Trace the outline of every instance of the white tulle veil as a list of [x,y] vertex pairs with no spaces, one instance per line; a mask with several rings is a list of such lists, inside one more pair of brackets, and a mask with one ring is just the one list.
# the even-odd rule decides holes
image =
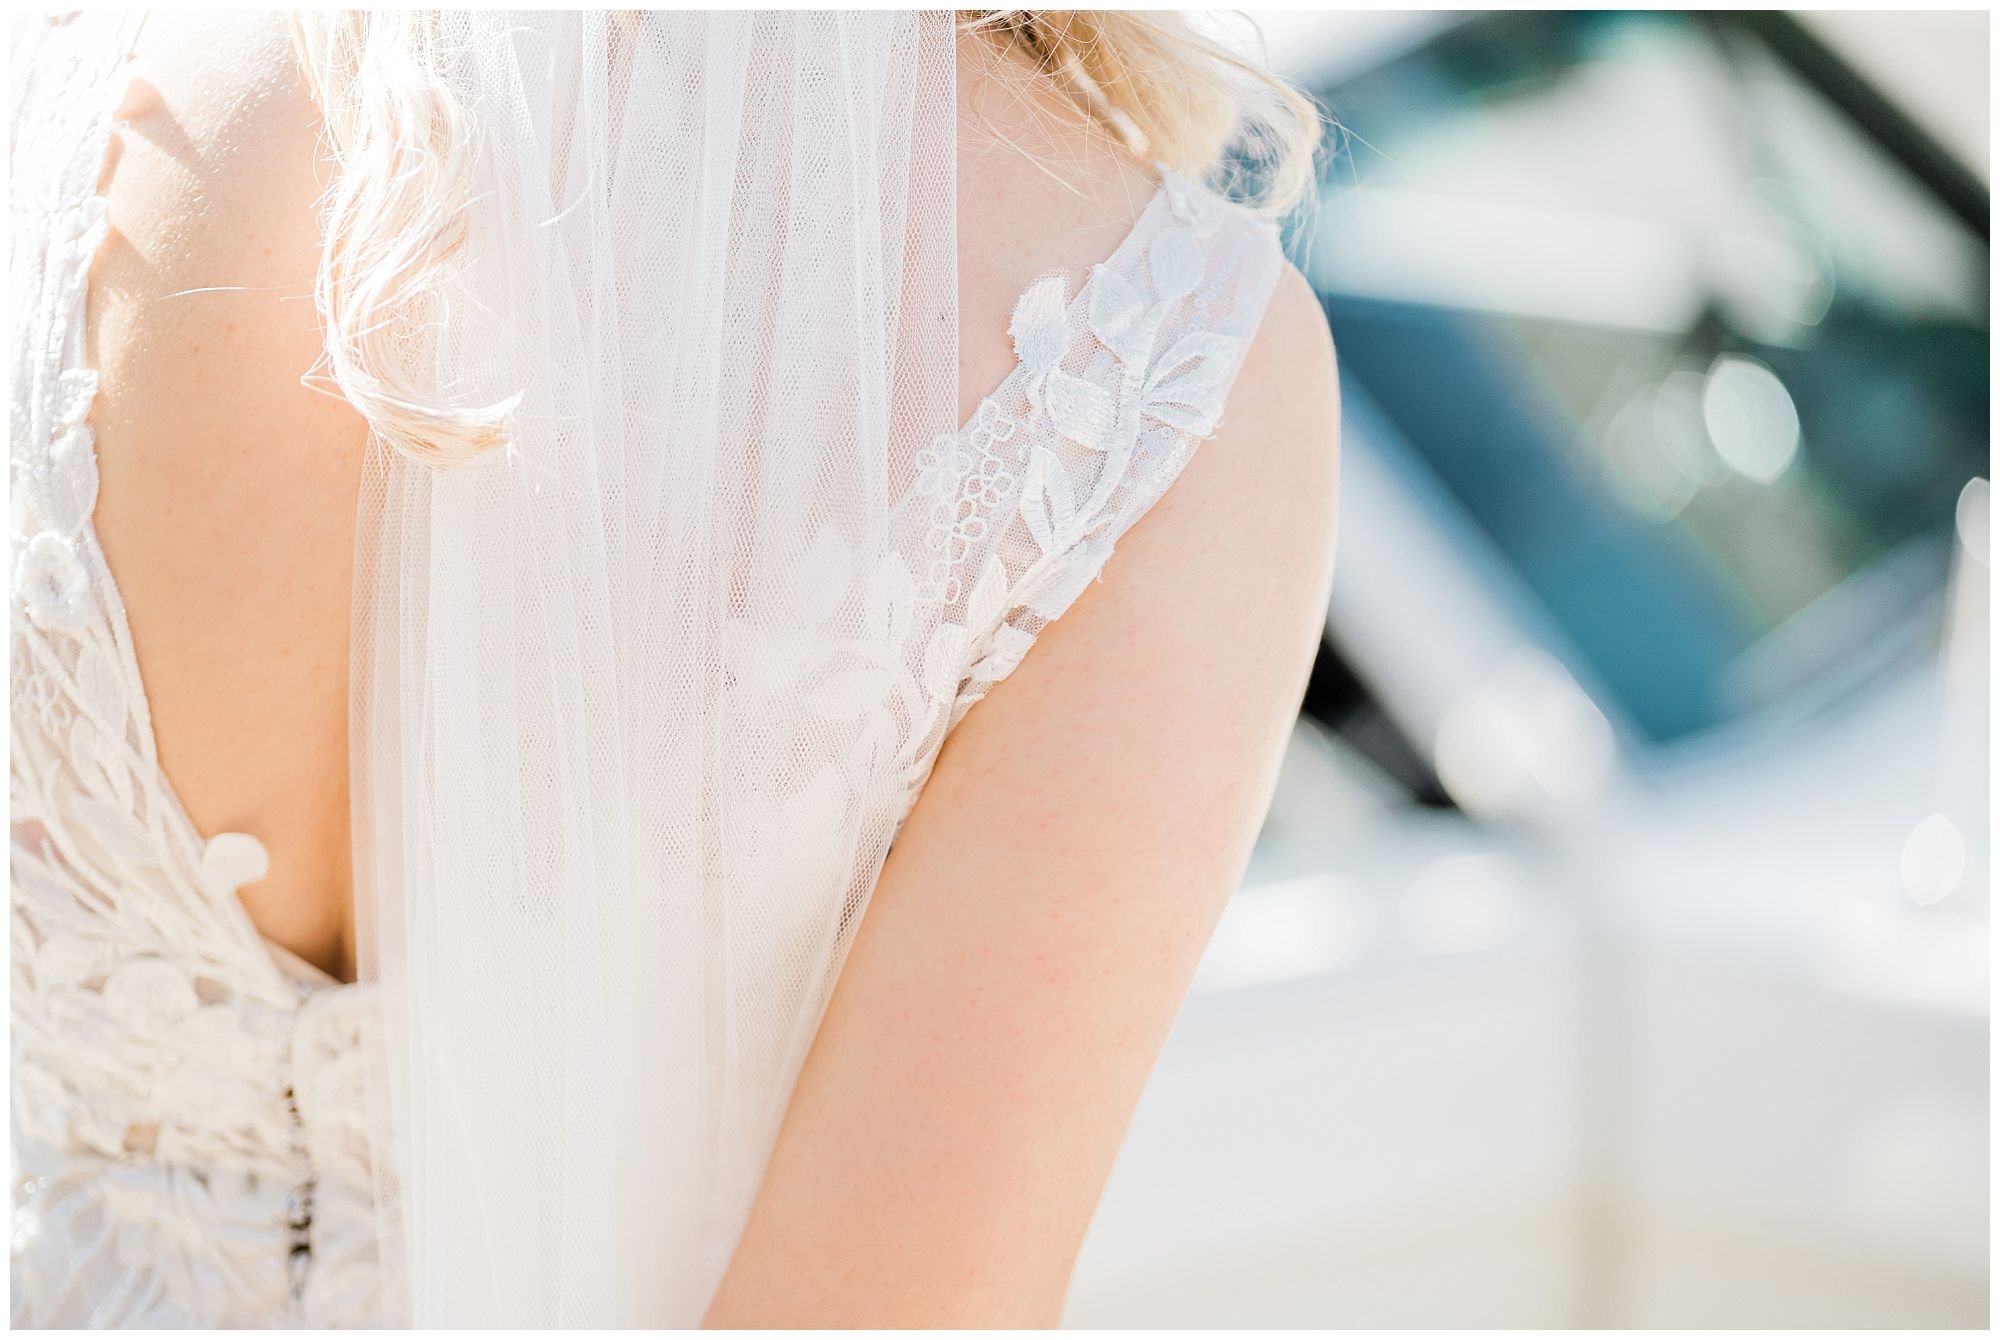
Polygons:
[[696,1325],[727,1261],[896,815],[862,803],[931,724],[899,717],[896,675],[869,648],[923,643],[898,624],[943,617],[945,596],[919,594],[882,559],[911,525],[910,482],[920,448],[957,426],[954,37],[952,12],[454,12],[444,22],[445,71],[474,134],[463,246],[430,321],[399,344],[444,405],[513,404],[501,445],[446,467],[375,442],[361,495],[354,666],[353,805],[364,973],[382,997],[386,1069],[374,1098],[390,1317],[417,1325]]

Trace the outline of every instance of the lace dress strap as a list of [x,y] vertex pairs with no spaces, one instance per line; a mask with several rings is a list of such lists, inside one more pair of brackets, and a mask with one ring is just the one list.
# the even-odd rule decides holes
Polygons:
[[1163,186],[1131,234],[1111,258],[1095,266],[1073,300],[1061,273],[1040,277],[1018,300],[1010,327],[1019,367],[961,433],[933,443],[921,465],[959,488],[950,498],[931,498],[955,522],[941,556],[950,588],[938,593],[958,616],[940,625],[926,660],[935,688],[951,687],[948,729],[1018,665],[1043,629],[1066,611],[1103,568],[1119,538],[1151,508],[1219,424],[1227,396],[1285,262],[1275,225],[1158,164]]

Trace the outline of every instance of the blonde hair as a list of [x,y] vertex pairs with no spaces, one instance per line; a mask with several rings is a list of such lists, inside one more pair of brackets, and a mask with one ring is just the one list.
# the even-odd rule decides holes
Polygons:
[[441,292],[464,249],[464,209],[476,147],[474,120],[454,92],[436,11],[303,11],[293,15],[293,38],[305,80],[324,121],[322,139],[335,171],[321,203],[322,250],[314,290],[324,330],[324,364],[329,378],[386,443],[422,460],[443,464],[470,458],[506,441],[515,400],[468,406],[443,403],[419,370],[426,360],[410,357],[412,346],[423,347],[442,315]]
[[1186,15],[1171,12],[1014,10],[1010,11],[960,11],[961,31],[985,31],[1026,55],[1039,72],[1141,158],[1158,161],[1268,216],[1294,211],[1312,189],[1323,128],[1319,107],[1309,96],[1200,31]]
[[[477,121],[458,97],[440,11],[382,9],[365,11],[297,10],[291,21],[302,74],[324,120],[323,140],[335,173],[322,201],[322,249],[315,294],[325,331],[325,373],[386,443],[433,465],[464,461],[506,441],[515,400],[475,405],[441,404],[434,388],[410,380],[442,315],[441,292],[463,253],[464,214],[476,144]],[[1273,216],[1293,211],[1312,189],[1321,134],[1320,109],[1306,96],[1172,13],[1013,10],[958,12],[961,32],[980,32],[1021,52],[1035,70],[1133,151]]]

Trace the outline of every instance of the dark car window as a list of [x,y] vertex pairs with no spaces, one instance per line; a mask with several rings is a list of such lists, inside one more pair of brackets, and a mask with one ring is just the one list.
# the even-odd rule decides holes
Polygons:
[[1293,249],[1324,299],[1345,370],[1395,423],[1401,439],[1527,582],[1564,638],[1576,672],[1656,742],[1689,737],[1849,666],[1941,587],[1955,500],[1968,478],[1987,472],[1988,333],[1986,241],[1743,27],[1712,17],[1624,13],[1501,13],[1468,20],[1391,64],[1319,92],[1356,139],[1329,171],[1318,216]]

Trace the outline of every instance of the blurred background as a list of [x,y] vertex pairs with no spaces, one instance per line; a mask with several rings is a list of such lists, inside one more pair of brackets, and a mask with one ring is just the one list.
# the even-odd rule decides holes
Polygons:
[[1316,212],[1290,233],[1291,254],[1321,295],[1343,361],[1344,475],[1341,547],[1325,642],[1267,827],[1141,1106],[1077,1269],[1065,1322],[1078,1326],[1984,1327],[1988,1324],[1989,33],[1984,13],[1252,13],[1280,70],[1316,93],[1339,124]]

